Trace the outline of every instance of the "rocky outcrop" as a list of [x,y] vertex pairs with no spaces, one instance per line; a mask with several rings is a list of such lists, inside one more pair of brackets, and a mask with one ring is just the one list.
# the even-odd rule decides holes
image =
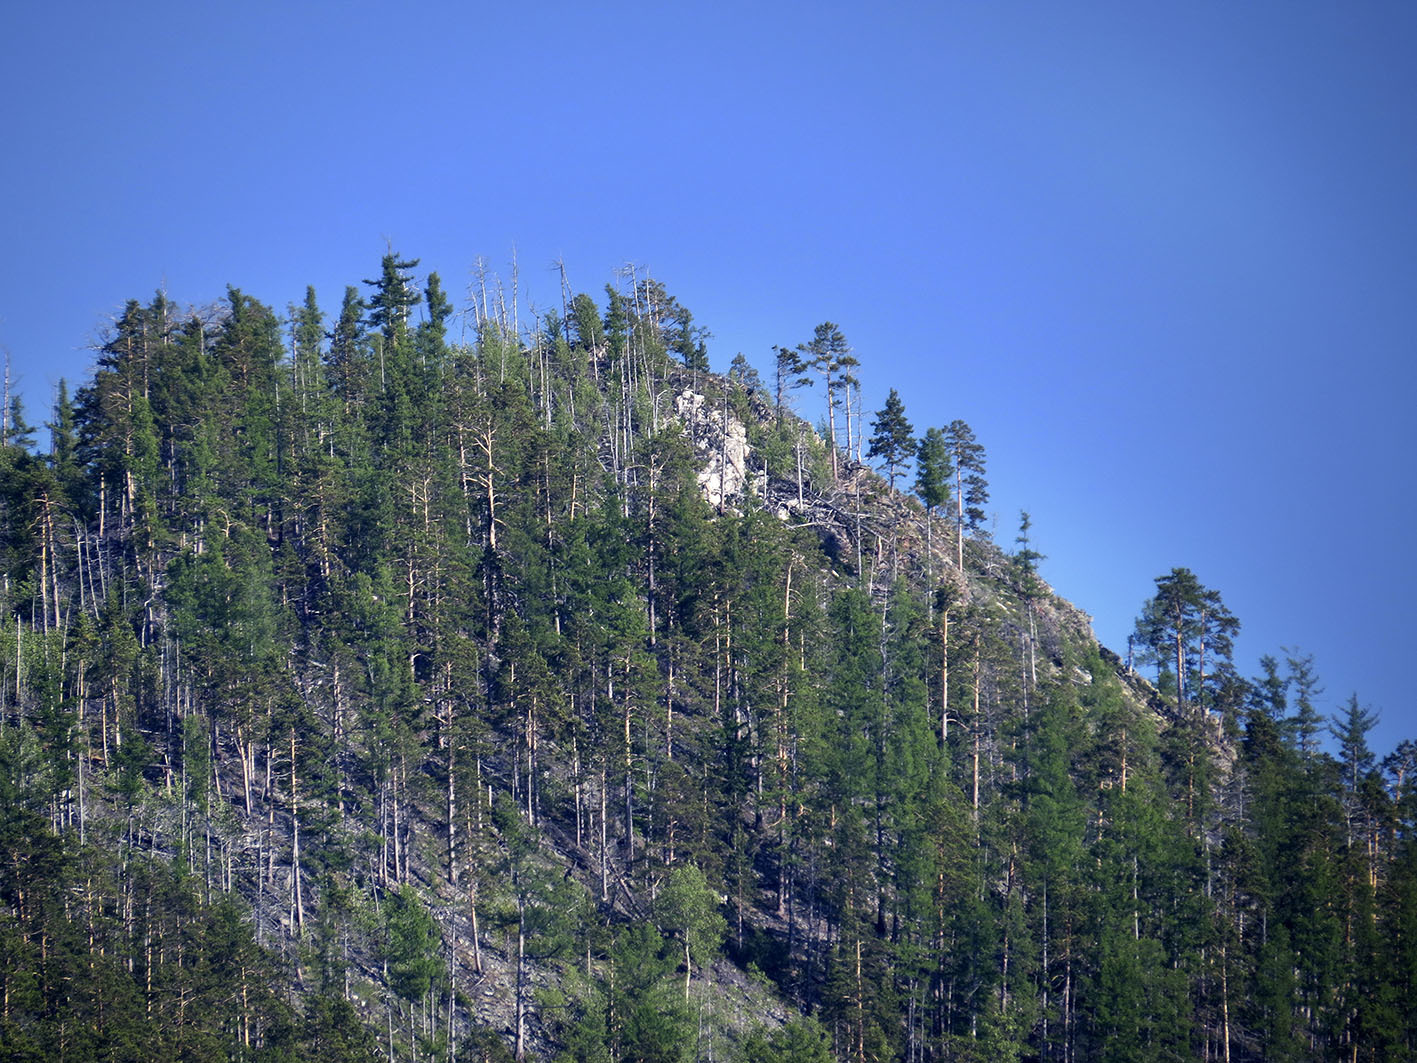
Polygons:
[[697,481],[708,504],[716,509],[730,507],[734,501],[742,498],[748,483],[748,460],[750,452],[746,428],[730,409],[715,409],[708,405],[705,395],[686,388],[676,397],[676,410],[690,430],[689,434],[701,463]]

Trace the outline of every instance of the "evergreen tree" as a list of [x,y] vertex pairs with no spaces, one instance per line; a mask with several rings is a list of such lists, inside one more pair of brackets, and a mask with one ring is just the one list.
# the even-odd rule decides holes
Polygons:
[[933,520],[936,511],[948,504],[950,493],[950,482],[954,474],[944,433],[939,428],[929,428],[919,442],[916,457],[917,474],[914,489],[925,508],[927,537],[927,569],[932,584],[934,554],[932,542]]
[[832,1055],[826,1033],[813,1018],[804,1017],[789,1021],[781,1027],[771,1032],[756,1029],[744,1043],[744,1063],[831,1063]]
[[[758,426],[752,368],[737,358],[726,380],[702,376],[703,331],[662,285],[633,270],[601,311],[578,295],[519,335],[515,310],[482,301],[474,344],[449,342],[452,308],[435,273],[416,293],[410,263],[388,255],[366,305],[353,287],[330,323],[309,289],[285,321],[234,287],[219,308],[179,315],[164,294],[125,306],[75,404],[60,390],[46,456],[7,402],[0,461],[0,1056],[104,1059],[509,1058],[538,1051],[583,1060],[684,1059],[740,1049],[746,1059],[1211,1059],[1406,1058],[1417,1040],[1405,1003],[1417,989],[1417,753],[1405,742],[1379,765],[1369,744],[1375,715],[1354,696],[1332,721],[1335,755],[1324,754],[1313,660],[1290,649],[1242,681],[1230,661],[1238,625],[1217,594],[1181,568],[1160,579],[1137,627],[1174,711],[1162,714],[1045,589],[1027,513],[1011,555],[984,541],[942,588],[907,566],[888,587],[837,566],[843,538],[865,547],[910,522],[861,495],[859,524],[832,511],[823,442],[790,418]],[[675,413],[686,387],[742,420],[768,476],[764,494],[716,514],[703,499],[701,453]],[[983,451],[959,422],[925,433],[914,481],[929,520],[952,499],[960,540],[984,518]],[[846,452],[864,449],[854,362],[834,326],[779,357],[775,400],[817,375],[847,418]],[[751,1005],[788,1019],[780,1028],[743,1031],[715,996],[726,961],[758,965]],[[909,428],[895,392],[875,421],[870,453],[896,487]],[[482,1025],[501,983],[507,1022]],[[371,1032],[360,1017],[380,998],[389,1011]],[[784,470],[795,456],[800,494],[790,502]]]
[[1030,514],[1026,511],[1021,511],[1019,531],[1016,541],[1018,549],[1012,556],[1019,573],[1019,590],[1029,604],[1043,592],[1043,583],[1038,575],[1037,564],[1047,557],[1033,548],[1031,536],[1032,522]]
[[750,395],[756,395],[764,390],[761,378],[757,371],[740,351],[733,358],[727,377]]
[[31,451],[35,447],[34,427],[27,422],[23,409],[23,404],[19,394],[9,396],[4,426],[3,445]]
[[675,334],[671,342],[671,349],[678,354],[685,367],[694,372],[706,372],[710,369],[705,340],[711,335],[705,330],[692,324],[692,315],[686,308],[678,307]]
[[597,358],[601,349],[605,342],[605,327],[592,297],[585,293],[579,293],[573,298],[568,326],[574,346],[590,355],[593,360]]
[[1145,603],[1136,625],[1136,638],[1148,648],[1159,669],[1175,668],[1170,674],[1175,686],[1177,712],[1184,714],[1192,697],[1201,709],[1205,709],[1207,680],[1229,669],[1233,636],[1240,624],[1225,607],[1217,592],[1205,588],[1188,568],[1175,568],[1169,573],[1156,579],[1157,594]]
[[441,370],[446,356],[446,334],[447,322],[452,313],[453,308],[442,288],[440,277],[435,271],[428,276],[423,296],[427,317],[416,329],[415,340],[420,365],[433,372]]
[[363,318],[367,307],[354,286],[347,286],[345,291],[339,316],[332,330],[328,335],[329,345],[327,354],[329,374],[335,394],[343,401],[346,424],[351,419],[366,396],[369,386],[369,366]]
[[[851,370],[859,364],[840,329],[834,322],[824,322],[816,326],[811,342],[797,345],[798,362],[804,371],[810,370],[820,375],[824,385],[827,409],[828,429],[827,441],[831,452],[832,473],[834,481],[839,476],[838,461],[839,439],[837,434],[835,414],[843,393],[849,386],[847,379]],[[792,371],[796,366],[788,366],[788,372]],[[848,453],[850,426],[848,421]]]
[[881,459],[886,466],[888,486],[894,491],[896,477],[901,476],[903,467],[915,456],[917,445],[910,422],[906,419],[904,406],[896,390],[892,387],[884,406],[877,414],[872,423],[873,433],[869,443],[868,457]]
[[385,956],[390,972],[390,986],[398,997],[408,1003],[418,1002],[429,992],[442,969],[438,961],[438,928],[416,891],[406,883],[388,895],[384,919],[386,936]]
[[807,374],[807,366],[798,351],[784,346],[774,346],[775,387],[774,392],[775,408],[778,421],[781,422],[787,405],[787,392],[803,386],[811,386],[813,381]]
[[1375,759],[1367,743],[1367,735],[1378,721],[1377,714],[1361,706],[1355,692],[1346,702],[1340,715],[1330,726],[1331,733],[1338,743],[1345,785],[1350,793],[1356,796],[1360,792],[1363,779],[1373,770]]
[[[418,260],[403,260],[390,251],[381,259],[381,273],[377,279],[367,279],[363,282],[374,289],[369,305],[369,326],[381,333],[386,349],[400,345],[407,336],[411,309],[420,302],[420,296],[412,282],[410,271],[417,267]],[[446,313],[446,306],[441,304],[433,309],[434,317]]]
[[291,311],[293,350],[292,367],[296,392],[304,398],[320,394],[324,389],[321,364],[324,333],[323,324],[324,316],[319,307],[314,286],[307,286],[305,300],[301,307]]
[[983,509],[989,498],[987,482],[985,478],[985,455],[983,446],[978,443],[972,430],[964,421],[956,419],[943,430],[943,441],[955,479],[956,527],[958,550],[958,567],[963,571],[963,544],[965,531],[978,532],[986,515]]
[[1287,708],[1286,685],[1284,678],[1279,675],[1278,662],[1272,655],[1267,654],[1260,657],[1261,670],[1263,674],[1251,682],[1254,710],[1269,716],[1272,721],[1280,721],[1284,716]]
[[1297,650],[1285,650],[1288,673],[1285,690],[1293,692],[1294,714],[1285,721],[1301,752],[1307,756],[1313,756],[1318,752],[1317,745],[1318,736],[1323,727],[1322,716],[1317,710],[1316,700],[1324,691],[1315,669],[1315,664],[1312,654],[1300,654]]

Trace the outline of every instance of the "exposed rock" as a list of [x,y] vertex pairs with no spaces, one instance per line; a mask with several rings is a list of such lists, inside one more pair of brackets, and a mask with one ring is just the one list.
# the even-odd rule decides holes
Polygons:
[[676,409],[690,430],[689,434],[702,463],[697,480],[707,502],[716,509],[724,507],[743,496],[748,477],[747,464],[750,452],[746,428],[731,410],[718,410],[708,406],[704,395],[686,388],[676,399]]

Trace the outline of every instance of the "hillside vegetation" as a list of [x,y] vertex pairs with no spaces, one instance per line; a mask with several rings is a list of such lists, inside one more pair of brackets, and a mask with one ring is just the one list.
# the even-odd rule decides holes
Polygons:
[[1313,661],[1295,652],[1247,680],[1229,660],[1238,620],[1185,568],[1138,589],[1137,647],[1154,684],[1094,641],[1087,618],[1042,583],[1028,516],[1009,545],[984,534],[985,450],[963,419],[916,434],[899,397],[864,412],[851,347],[829,322],[794,349],[776,348],[766,381],[741,355],[726,376],[709,373],[702,329],[662,285],[639,274],[528,321],[489,277],[456,315],[438,280],[394,255],[329,313],[308,295],[283,316],[236,289],[210,309],[131,301],[100,348],[91,382],[56,402],[43,455],[18,403],[7,405],[0,479],[0,1054],[4,1059],[782,1061],[1401,1059],[1417,1048],[1417,859],[1411,742],[1379,764],[1364,738],[1373,720],[1355,697],[1331,727],[1338,756],[1324,752]]

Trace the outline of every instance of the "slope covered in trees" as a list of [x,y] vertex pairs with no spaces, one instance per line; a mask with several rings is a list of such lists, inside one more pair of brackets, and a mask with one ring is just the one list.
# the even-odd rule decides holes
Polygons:
[[[1417,871],[1410,743],[1379,764],[1364,740],[1372,717],[1355,698],[1333,726],[1338,756],[1322,751],[1313,662],[1297,652],[1246,680],[1229,659],[1238,621],[1188,569],[1162,576],[1140,610],[1136,643],[1158,677],[1151,685],[1093,641],[1085,618],[1042,583],[1027,515],[1013,554],[984,537],[985,450],[963,419],[916,436],[897,393],[877,414],[862,410],[857,360],[835,324],[777,355],[771,392],[741,357],[726,378],[708,373],[703,331],[664,286],[640,275],[524,323],[492,282],[456,315],[437,277],[394,255],[328,313],[311,292],[281,315],[234,288],[217,308],[182,312],[163,296],[127,305],[73,402],[61,391],[42,456],[17,406],[6,414],[0,501],[0,855],[1,1043],[10,1057],[308,1059],[824,1060],[1396,1058],[1417,1046]],[[823,405],[820,433],[791,413],[793,396]]]

